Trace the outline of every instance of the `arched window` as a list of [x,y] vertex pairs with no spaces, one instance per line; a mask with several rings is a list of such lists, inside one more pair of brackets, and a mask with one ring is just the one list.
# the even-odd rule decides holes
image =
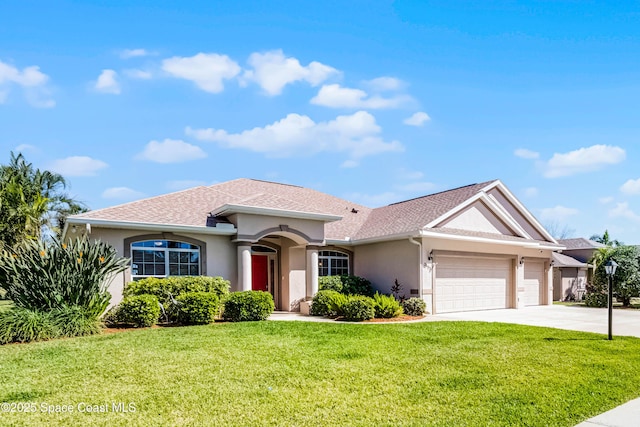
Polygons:
[[319,263],[319,276],[348,275],[349,273],[349,255],[345,253],[337,251],[329,251],[325,250],[323,251],[319,251],[318,255]]
[[200,250],[199,246],[184,242],[167,240],[146,240],[131,243],[131,252],[132,264],[131,269],[132,279],[137,279],[147,277],[188,276],[193,276],[200,275]]

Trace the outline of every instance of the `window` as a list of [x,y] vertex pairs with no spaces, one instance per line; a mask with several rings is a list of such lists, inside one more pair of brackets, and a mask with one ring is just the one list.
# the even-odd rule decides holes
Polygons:
[[319,251],[319,276],[345,275],[349,275],[349,255],[345,253],[336,251]]
[[200,274],[200,249],[198,246],[183,242],[162,240],[149,240],[136,242],[131,244],[132,267],[132,277],[134,280],[139,278],[148,277],[185,276],[189,275],[194,276]]

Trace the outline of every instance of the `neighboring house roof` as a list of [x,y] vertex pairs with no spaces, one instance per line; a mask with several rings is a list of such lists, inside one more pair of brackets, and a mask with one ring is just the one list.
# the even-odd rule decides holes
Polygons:
[[596,249],[606,247],[606,245],[600,243],[595,241],[584,238],[573,238],[569,239],[562,239],[558,240],[558,243],[566,247],[566,250]]
[[582,262],[572,257],[562,254],[554,252],[552,255],[552,259],[554,263],[554,267],[567,267],[580,268],[584,268],[588,267],[588,264]]
[[[250,179],[238,179],[206,187],[203,186],[71,216],[68,220],[70,224],[88,222],[107,227],[107,222],[133,224],[168,225],[182,227],[193,227],[210,230],[215,215],[224,222],[223,216],[240,212],[273,215],[286,211],[286,216],[313,219],[325,222],[325,239],[335,242],[350,242],[392,238],[406,235],[417,236],[422,232],[431,232],[456,238],[492,239],[505,242],[522,243],[538,243],[555,248],[562,248],[528,212],[524,213],[543,236],[550,236],[544,240],[536,240],[521,231],[513,236],[443,227],[429,224],[440,223],[443,217],[455,214],[470,201],[482,198],[497,211],[499,217],[513,223],[518,222],[485,193],[498,185],[508,194],[507,189],[497,180],[474,184],[405,201],[374,209],[314,190],[298,186]],[[527,211],[521,206],[520,211]]]

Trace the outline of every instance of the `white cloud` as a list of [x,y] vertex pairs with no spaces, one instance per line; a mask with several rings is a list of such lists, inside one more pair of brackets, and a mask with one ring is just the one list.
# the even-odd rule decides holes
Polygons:
[[539,192],[538,188],[534,187],[529,187],[524,190],[524,192],[525,196],[530,197],[536,197],[539,193]]
[[142,70],[138,69],[125,69],[123,72],[127,77],[135,79],[146,80],[151,79],[153,76],[151,72],[149,71]]
[[514,150],[514,155],[516,156],[525,159],[538,159],[540,155],[539,153],[534,151],[522,148]]
[[127,187],[111,187],[103,191],[102,197],[106,199],[116,199],[122,201],[129,201],[139,199],[145,197],[145,194]]
[[174,180],[167,182],[166,186],[168,190],[177,191],[182,190],[199,186],[207,185],[206,181],[194,180]]
[[380,135],[381,129],[377,124],[374,117],[369,113],[362,110],[351,115],[339,116],[333,120],[317,123],[307,116],[292,113],[282,119],[264,127],[258,127],[235,134],[231,134],[224,130],[211,128],[205,129],[186,129],[186,134],[201,140],[219,143],[222,147],[244,149],[265,154],[271,157],[288,157],[296,155],[310,155],[320,152],[346,152],[353,159],[384,152],[403,151],[403,146],[397,141],[385,142]]
[[636,179],[636,180],[631,179],[627,181],[620,187],[620,191],[626,194],[633,195],[635,195],[640,194],[640,179]]
[[611,209],[609,212],[609,217],[619,217],[628,219],[633,221],[640,222],[640,215],[636,214],[633,210],[630,209],[627,202],[623,202],[621,203],[617,203],[615,208]]
[[137,48],[139,49],[125,49],[120,52],[120,57],[123,59],[127,59],[135,57],[140,57],[152,55],[152,53],[144,49],[143,49]]
[[33,106],[39,108],[51,108],[55,106],[55,102],[50,95],[50,90],[46,87],[50,77],[41,72],[39,66],[30,66],[20,70],[12,65],[0,61],[0,103],[6,102],[10,91],[10,87],[16,85],[23,88],[28,103]]
[[148,143],[143,151],[135,158],[160,163],[177,163],[200,159],[208,156],[200,147],[185,142],[181,140],[166,139],[161,142],[153,140]]
[[393,77],[384,76],[370,80],[364,82],[370,89],[376,92],[390,91],[394,91],[402,89],[406,85],[401,80]]
[[58,173],[66,177],[69,176],[95,176],[99,171],[108,167],[108,164],[102,161],[86,156],[73,156],[62,159],[56,159],[49,167],[50,170]]
[[428,114],[424,112],[416,112],[411,116],[403,120],[403,123],[407,125],[419,127],[423,126],[426,122],[431,120]]
[[540,215],[541,219],[546,221],[553,220],[563,222],[568,218],[575,215],[579,213],[577,209],[565,207],[560,205],[550,208],[546,208],[542,209]]
[[397,177],[402,180],[418,180],[424,177],[424,173],[419,171],[415,171],[404,169],[400,169],[398,172]]
[[555,153],[552,158],[548,161],[544,175],[545,177],[552,178],[567,176],[588,172],[596,171],[608,165],[616,164],[621,162],[626,158],[626,154],[625,150],[617,146],[601,145],[594,145],[594,146],[583,148],[566,153]]
[[342,168],[354,168],[359,166],[359,162],[355,160],[350,159],[343,162],[340,166]]
[[309,101],[313,104],[333,108],[350,108],[379,109],[396,108],[410,101],[410,97],[406,95],[398,95],[390,98],[386,98],[376,95],[370,96],[364,91],[360,89],[348,88],[342,87],[338,84],[331,84],[329,85],[323,85],[320,89],[317,95]]
[[608,204],[614,201],[614,197],[609,196],[607,197],[602,197],[598,199],[598,202],[602,204]]
[[214,93],[221,93],[224,89],[224,80],[228,80],[234,78],[240,73],[241,69],[238,64],[227,56],[213,53],[199,53],[191,57],[179,57],[177,56],[163,60],[162,69],[174,77],[189,80],[196,84],[197,87],[207,92]]
[[21,144],[17,146],[14,149],[15,152],[37,152],[38,150],[35,146],[28,144]]
[[121,90],[120,85],[117,79],[118,75],[116,71],[109,69],[103,69],[96,82],[94,87],[96,91],[103,93],[112,94],[120,94]]
[[312,86],[317,86],[333,75],[339,74],[339,71],[322,63],[314,61],[305,66],[301,65],[298,59],[291,57],[285,57],[284,53],[280,49],[263,53],[252,53],[248,60],[248,64],[253,68],[244,72],[242,79],[244,83],[251,81],[256,83],[269,95],[279,95],[285,86],[292,83],[300,81],[305,81]]

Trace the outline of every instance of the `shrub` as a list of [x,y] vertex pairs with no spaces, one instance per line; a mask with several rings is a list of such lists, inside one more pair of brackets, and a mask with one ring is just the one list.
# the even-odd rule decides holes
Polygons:
[[349,295],[362,295],[370,297],[374,296],[374,291],[369,280],[358,276],[349,275],[345,275],[340,277],[343,285],[342,293]]
[[55,327],[52,323],[49,313],[37,310],[32,310],[21,307],[15,307],[9,310],[0,313],[0,344],[4,344],[14,342],[28,342],[55,338],[58,334]]
[[426,311],[426,305],[425,301],[420,298],[413,297],[406,300],[402,301],[402,306],[405,313],[410,316],[423,316]]
[[213,322],[219,311],[219,299],[216,293],[212,292],[188,292],[182,294],[175,299],[178,301],[178,321],[183,324],[191,325],[200,324],[207,324]]
[[50,319],[52,324],[55,328],[58,336],[65,337],[70,337],[92,335],[97,334],[101,332],[100,320],[95,316],[87,314],[87,312],[83,307],[75,306],[69,306],[63,308],[54,310],[50,312]]
[[344,275],[340,276],[324,276],[319,278],[319,290],[333,290],[348,295],[357,295],[374,296],[374,291],[370,282],[366,279],[358,276],[348,275]]
[[608,295],[603,293],[591,292],[592,293],[587,293],[584,299],[585,305],[588,307],[607,307],[608,303]]
[[223,319],[234,322],[266,320],[275,308],[274,302],[270,293],[262,291],[245,291],[241,292],[233,292],[224,300]]
[[214,292],[220,299],[229,293],[230,282],[220,277],[196,276],[174,276],[165,278],[147,278],[137,281],[131,282],[126,285],[123,293],[125,297],[135,295],[141,295],[145,294],[154,295],[162,302],[167,301],[170,294],[176,297],[187,292]]
[[107,291],[107,287],[113,275],[123,271],[128,267],[128,259],[119,257],[113,247],[100,241],[90,242],[85,238],[79,238],[68,243],[54,242],[28,241],[11,252],[3,252],[0,256],[0,277],[4,277],[3,287],[7,290],[8,296],[16,306],[35,311],[49,311],[70,306],[78,306],[84,308],[88,315],[97,317],[101,315],[108,305],[111,296]]
[[352,321],[362,321],[374,318],[375,312],[373,299],[369,297],[358,295],[354,295],[349,297],[343,308],[345,320]]
[[344,316],[344,306],[347,302],[349,300],[349,296],[341,293],[336,293],[331,296],[329,303],[329,307],[330,311],[329,315],[334,316]]
[[339,298],[345,296],[334,290],[320,290],[315,294],[311,308],[310,314],[314,316],[334,316],[338,314],[333,310],[332,310],[334,298]]
[[322,276],[318,278],[319,290],[330,290],[338,292],[342,292],[343,288],[342,279],[341,281],[341,276]]
[[376,292],[373,298],[374,302],[375,318],[392,318],[397,317],[403,314],[403,309],[399,302],[395,298],[391,296],[383,295]]
[[158,322],[160,314],[160,306],[156,295],[134,295],[124,298],[116,309],[115,316],[118,324],[124,324],[131,325],[135,327],[148,327]]

